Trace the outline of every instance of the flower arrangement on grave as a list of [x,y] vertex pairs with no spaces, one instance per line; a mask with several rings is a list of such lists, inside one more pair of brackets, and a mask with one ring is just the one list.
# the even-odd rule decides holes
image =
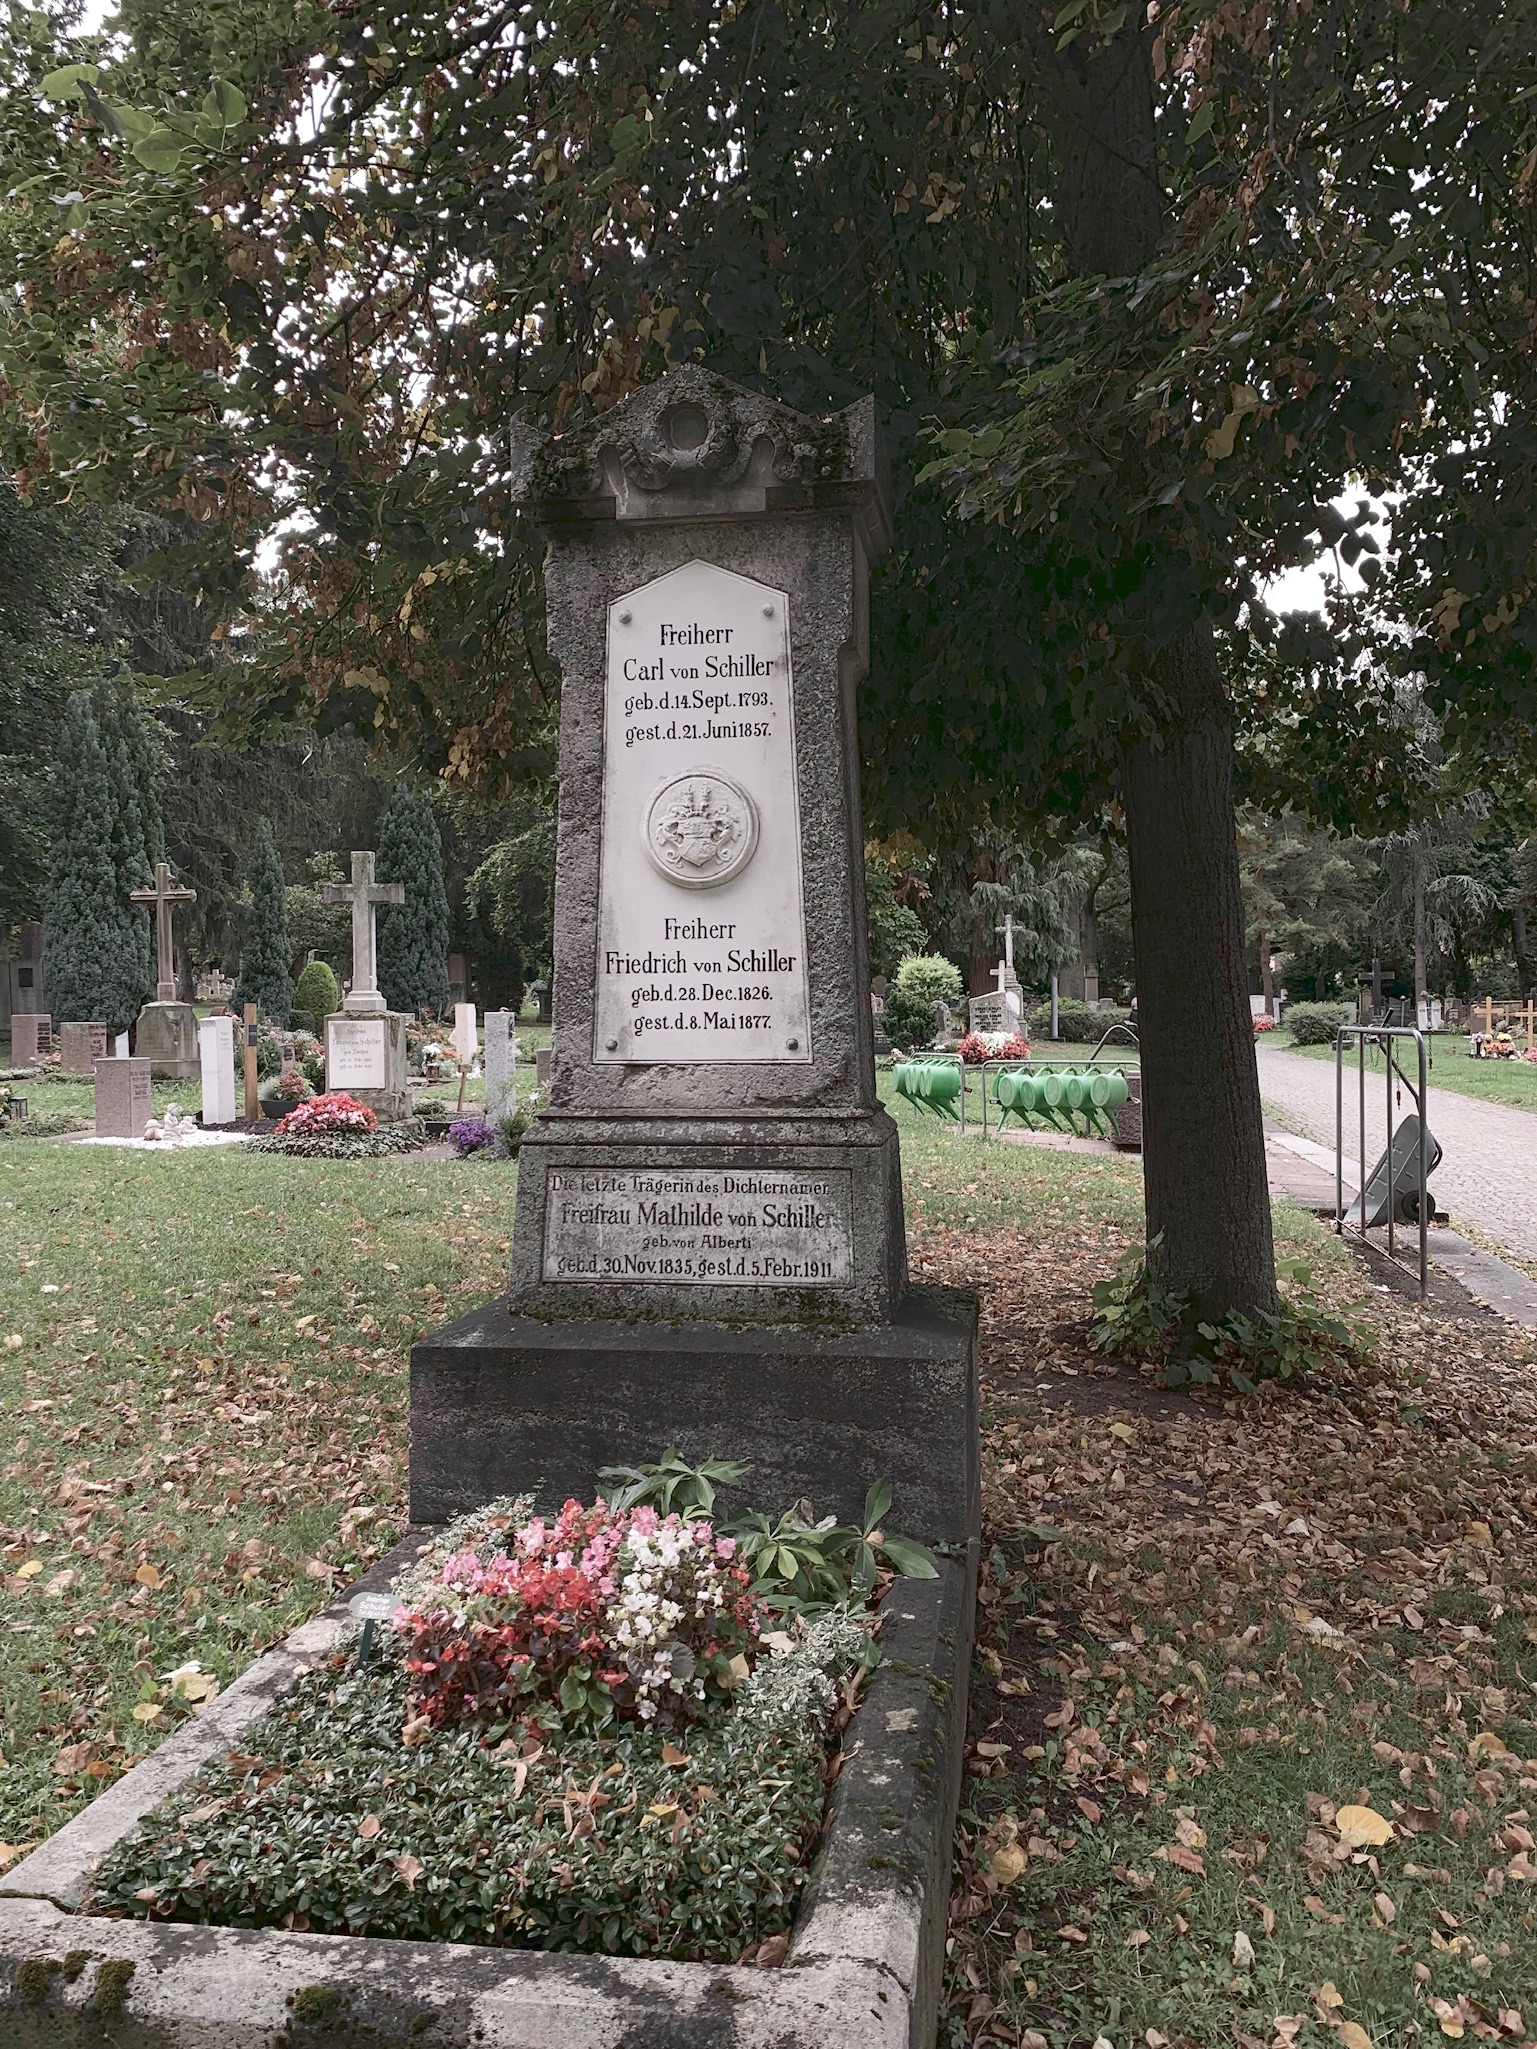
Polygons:
[[988,1032],[970,1031],[960,1040],[957,1050],[962,1061],[968,1065],[979,1065],[986,1061],[1002,1060],[1024,1060],[1030,1058],[1030,1048],[1023,1036],[1016,1032]]
[[280,1120],[274,1136],[291,1137],[374,1133],[379,1121],[374,1111],[343,1091],[332,1091],[300,1102]]
[[1256,1036],[1276,1030],[1276,1020],[1270,1015],[1263,1013],[1258,1013],[1253,1016],[1253,1029]]
[[497,1128],[481,1117],[464,1117],[456,1120],[449,1125],[446,1135],[448,1142],[460,1158],[469,1157],[498,1147],[499,1135]]
[[649,1504],[626,1510],[568,1500],[553,1523],[536,1516],[513,1532],[510,1544],[484,1560],[472,1548],[453,1553],[441,1567],[435,1584],[394,1615],[419,1712],[433,1728],[511,1712],[543,1727],[597,1730],[619,1720],[678,1728],[724,1703],[753,1667],[765,1608],[755,1597],[734,1538],[717,1534],[709,1519],[660,1514]]
[[395,1609],[370,1656],[368,1634],[303,1670],[259,1722],[113,1848],[96,1873],[90,1911],[162,1920],[726,1962],[779,1962],[837,1768],[831,1751],[876,1663],[874,1601],[899,1573],[933,1578],[936,1568],[924,1549],[882,1530],[892,1490],[878,1482],[857,1523],[815,1518],[809,1508],[724,1519],[715,1488],[739,1484],[747,1468],[721,1459],[692,1466],[672,1451],[653,1464],[605,1473],[607,1497],[539,1517],[528,1498],[492,1502],[455,1522],[394,1581]]
[[315,1091],[309,1080],[297,1066],[284,1067],[277,1083],[275,1093],[282,1100],[295,1103],[307,1101],[314,1096]]

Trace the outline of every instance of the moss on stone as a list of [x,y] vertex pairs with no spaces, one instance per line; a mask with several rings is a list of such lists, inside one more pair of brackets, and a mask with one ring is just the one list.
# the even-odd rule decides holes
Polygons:
[[312,1984],[298,1989],[288,2002],[295,2019],[302,2023],[318,2022],[332,2019],[339,2013],[344,2003],[343,1993],[337,1987],[320,1984]]
[[116,1958],[102,1962],[98,1968],[92,1995],[92,2008],[99,2017],[108,2018],[121,2014],[127,2002],[129,1985],[136,1971],[136,1964],[132,1959]]
[[52,1976],[60,1969],[56,1959],[33,1957],[24,1959],[17,1965],[14,1978],[14,1989],[18,1998],[30,2004],[39,2004],[49,1996]]

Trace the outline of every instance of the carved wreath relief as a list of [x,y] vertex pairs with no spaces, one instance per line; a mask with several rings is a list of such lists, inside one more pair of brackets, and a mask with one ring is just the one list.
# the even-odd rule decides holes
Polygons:
[[668,780],[654,794],[644,816],[644,844],[656,869],[680,886],[699,889],[721,885],[743,870],[755,851],[758,834],[757,808],[739,782],[712,770],[698,769]]

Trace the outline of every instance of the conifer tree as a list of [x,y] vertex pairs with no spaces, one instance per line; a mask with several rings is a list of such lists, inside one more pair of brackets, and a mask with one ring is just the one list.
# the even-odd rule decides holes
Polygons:
[[440,833],[429,799],[422,793],[401,788],[393,795],[380,824],[377,871],[381,880],[402,882],[406,894],[402,905],[382,907],[379,919],[378,961],[379,985],[392,1011],[447,1013],[451,1000],[448,972],[449,911],[444,881]]
[[160,803],[163,750],[135,703],[131,681],[121,672],[115,679],[99,681],[92,694],[92,710],[107,760],[113,805],[112,855],[118,890],[128,907],[142,962],[142,1003],[154,996],[156,983],[154,926],[149,906],[131,904],[131,891],[151,886],[153,865],[166,854]]
[[62,806],[60,828],[52,849],[45,899],[45,974],[51,1012],[57,1020],[102,1021],[114,1035],[128,1030],[145,997],[145,957],[135,913],[121,884],[117,856],[122,820],[116,799],[112,762],[96,721],[89,692],[72,694],[60,736],[58,775]]
[[233,999],[237,1007],[253,1001],[264,1016],[282,1027],[288,1024],[293,1004],[293,986],[290,974],[290,950],[285,921],[285,881],[269,819],[261,818],[250,875],[251,907],[239,983]]

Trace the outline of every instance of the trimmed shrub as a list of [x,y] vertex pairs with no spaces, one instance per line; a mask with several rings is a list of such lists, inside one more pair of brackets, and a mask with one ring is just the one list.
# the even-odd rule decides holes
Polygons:
[[1296,1003],[1287,1009],[1281,1022],[1283,1029],[1290,1033],[1293,1043],[1300,1045],[1333,1045],[1339,1027],[1354,1022],[1354,1010],[1347,1004],[1315,1003]]
[[932,1006],[941,1002],[952,1003],[960,997],[963,985],[960,970],[945,955],[908,955],[899,963],[894,984],[895,989],[927,1001]]
[[260,820],[250,875],[251,905],[239,983],[231,1001],[237,1013],[248,1002],[256,1003],[261,1014],[280,1026],[287,1026],[292,1007],[293,986],[289,970],[291,951],[285,924],[285,882],[269,819]]
[[900,1052],[911,1052],[928,1047],[935,1037],[937,1021],[936,1001],[895,983],[888,992],[881,1022],[890,1041]]
[[72,694],[60,732],[57,766],[63,805],[60,832],[52,847],[45,897],[45,973],[54,1016],[62,1019],[101,1020],[113,1034],[128,1030],[154,983],[147,977],[140,916],[123,887],[117,857],[120,820],[109,758],[88,692]]
[[336,977],[325,961],[317,959],[308,963],[301,973],[294,989],[293,1011],[300,1023],[319,1037],[323,1032],[325,1018],[340,1009],[340,992]]
[[[1077,999],[1066,999],[1058,1003],[1058,1037],[1061,1042],[1093,1044],[1116,1022],[1124,1022],[1131,1016],[1129,1011],[1112,1007],[1097,1008]],[[1045,1038],[1050,1035],[1051,1007],[1047,1002],[1031,1012],[1028,1023],[1032,1035]]]
[[440,832],[429,798],[422,792],[401,788],[393,795],[380,823],[377,868],[379,880],[404,884],[404,903],[381,908],[378,923],[378,983],[393,1012],[448,1014],[452,1001],[448,975],[449,912],[444,881]]

